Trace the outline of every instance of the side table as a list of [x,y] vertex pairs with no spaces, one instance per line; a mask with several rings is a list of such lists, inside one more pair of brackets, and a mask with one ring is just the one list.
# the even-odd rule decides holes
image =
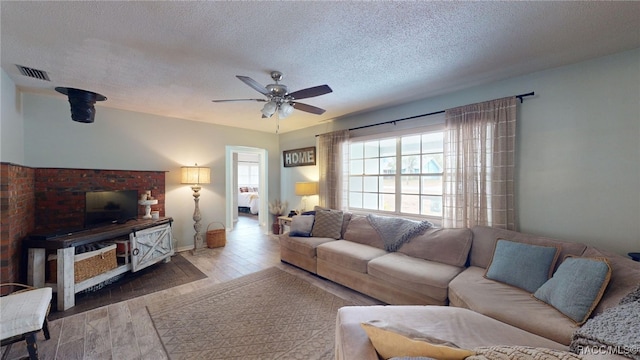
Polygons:
[[631,252],[627,255],[630,256],[632,260],[636,261],[640,261],[640,252]]
[[284,216],[280,216],[278,217],[279,229],[279,234],[283,234],[284,232],[284,227],[285,225],[290,227],[291,225],[292,218],[290,217]]

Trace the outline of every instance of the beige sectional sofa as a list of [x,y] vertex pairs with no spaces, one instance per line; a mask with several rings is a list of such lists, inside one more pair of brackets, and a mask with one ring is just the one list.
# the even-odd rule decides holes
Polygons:
[[[420,334],[425,334],[452,342],[461,347],[468,348],[493,345],[522,345],[567,350],[574,332],[580,326],[551,306],[533,297],[531,293],[519,288],[486,278],[485,273],[492,260],[497,239],[504,239],[519,243],[556,247],[560,250],[555,270],[566,256],[606,257],[612,271],[610,281],[592,316],[618,304],[621,298],[635,290],[640,285],[640,263],[619,255],[603,251],[583,244],[487,227],[475,227],[471,229],[445,229],[431,228],[403,245],[395,252],[386,251],[378,233],[368,222],[366,216],[348,214],[344,219],[340,239],[308,237],[292,237],[287,234],[280,236],[281,260],[380,300],[392,306],[345,307],[338,311],[336,335],[336,359],[378,359],[376,352],[359,323],[374,320],[381,320],[413,329]],[[423,305],[451,305],[445,307]]]

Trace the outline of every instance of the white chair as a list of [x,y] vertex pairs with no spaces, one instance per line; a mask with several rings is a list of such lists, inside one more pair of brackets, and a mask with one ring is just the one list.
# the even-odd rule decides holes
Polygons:
[[47,318],[49,312],[52,295],[52,289],[47,287],[45,288],[36,288],[22,284],[12,283],[0,284],[0,294],[5,294],[5,287],[22,288],[5,296],[0,297],[0,336],[1,346],[7,346],[1,360],[6,360],[12,344],[19,341],[26,340],[30,360],[38,360],[38,354],[36,340],[36,334],[42,329],[46,340],[50,339]]

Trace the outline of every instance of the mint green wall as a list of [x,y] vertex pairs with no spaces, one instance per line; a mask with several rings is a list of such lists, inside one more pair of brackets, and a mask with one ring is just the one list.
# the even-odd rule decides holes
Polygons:
[[[640,48],[610,56],[531,74],[374,112],[347,117],[311,128],[280,135],[280,149],[287,149],[314,145],[316,134],[427,113],[467,104],[534,91],[537,95],[525,99],[519,110],[517,166],[517,203],[520,231],[583,242],[623,254],[632,251],[640,251]],[[281,192],[286,200],[298,201],[291,190],[291,184],[312,172],[317,177],[317,169],[293,168],[283,170]]]
[[211,184],[202,186],[200,201],[203,229],[212,221],[225,221],[225,146],[230,145],[263,148],[268,151],[270,198],[279,197],[279,153],[277,135],[242,129],[108,108],[96,104],[95,122],[90,125],[71,121],[69,104],[66,97],[31,94],[23,94],[24,109],[25,155],[24,165],[36,167],[50,167],[130,170],[159,170],[168,171],[166,175],[166,215],[175,218],[173,232],[178,241],[178,249],[192,246],[194,233],[192,216],[194,207],[192,192],[189,186],[180,184],[180,166],[197,164],[211,167]]
[[9,77],[4,70],[0,70],[0,161],[19,164],[23,164],[24,160],[24,135],[21,100],[20,95],[16,90],[15,84]]

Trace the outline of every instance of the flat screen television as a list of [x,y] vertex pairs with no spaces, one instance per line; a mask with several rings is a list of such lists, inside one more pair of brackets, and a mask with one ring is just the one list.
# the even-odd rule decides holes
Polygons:
[[85,193],[85,216],[84,227],[93,227],[110,223],[124,223],[131,219],[136,219],[138,216],[138,190],[122,190],[118,191],[90,191]]

